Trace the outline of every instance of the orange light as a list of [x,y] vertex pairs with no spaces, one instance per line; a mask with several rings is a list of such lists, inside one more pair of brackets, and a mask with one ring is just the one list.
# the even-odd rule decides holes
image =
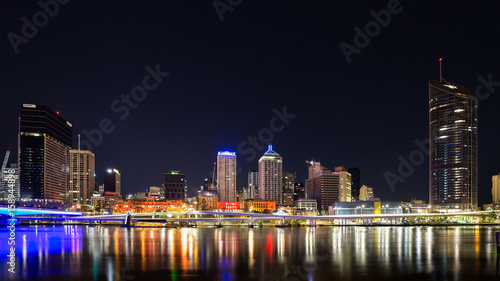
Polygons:
[[439,58],[439,61],[442,61],[442,58]]

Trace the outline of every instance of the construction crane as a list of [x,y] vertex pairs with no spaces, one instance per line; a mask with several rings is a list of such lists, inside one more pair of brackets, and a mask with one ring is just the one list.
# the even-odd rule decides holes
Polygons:
[[307,160],[305,160],[306,163],[311,165],[311,189],[312,193],[310,199],[314,199],[314,181],[315,175],[314,171],[315,167],[316,166],[320,168],[320,170],[325,170],[329,169],[325,167],[318,164],[312,159],[311,161]]
[[5,155],[4,161],[3,162],[2,167],[0,171],[0,180],[3,179],[3,175],[6,168],[7,164],[10,154],[11,147],[11,143],[10,142],[9,147]]

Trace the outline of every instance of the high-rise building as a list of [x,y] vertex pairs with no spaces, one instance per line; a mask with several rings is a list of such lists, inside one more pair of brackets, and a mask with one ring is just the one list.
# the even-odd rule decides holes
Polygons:
[[217,186],[218,202],[236,202],[236,153],[228,151],[219,151],[217,158]]
[[184,173],[177,171],[173,171],[165,173],[165,181],[164,185],[165,191],[165,200],[179,200],[186,201],[187,191],[187,181]]
[[296,201],[300,199],[305,199],[306,197],[305,187],[303,182],[295,182],[294,185],[294,201]]
[[333,202],[339,201],[346,202],[351,202],[351,176],[345,167],[335,167],[335,171],[331,173],[331,170],[321,169],[319,173],[314,172],[317,176],[313,178],[307,179],[305,183],[307,194],[313,194],[312,198],[308,197],[308,199],[317,199],[318,209],[323,215],[328,213],[329,206],[332,206]]
[[110,192],[111,193],[115,193],[121,195],[121,174],[118,170],[113,168],[114,169],[108,169],[104,174],[104,192],[106,193]]
[[72,124],[67,121],[58,114],[47,107],[42,105],[24,104],[21,107],[19,142],[19,171],[20,191],[21,199],[30,200],[49,200],[63,202],[67,200],[69,169],[68,165],[69,159],[69,151],[72,144]]
[[94,193],[96,185],[95,176],[95,156],[91,151],[85,150],[70,150],[69,153],[70,157],[69,166],[69,178],[68,201],[71,203],[78,203],[86,205],[91,205],[91,198]]
[[248,181],[249,199],[254,199],[258,198],[258,170],[250,170],[248,174]]
[[268,149],[264,155],[260,158],[258,162],[259,170],[259,198],[266,201],[274,201],[277,205],[282,203],[282,157],[278,154],[272,149],[272,145],[268,145]]
[[375,197],[374,196],[373,188],[369,187],[365,185],[363,185],[360,189],[360,191],[359,200],[364,201],[368,200]]
[[285,206],[293,206],[294,198],[294,192],[295,174],[290,172],[283,172],[282,177],[282,193],[283,191],[282,200],[282,205]]
[[492,178],[492,203],[495,204],[500,204],[500,174],[498,175],[493,175]]
[[352,200],[352,187],[351,185],[352,181],[352,177],[347,168],[343,167],[335,167],[334,173],[339,175],[339,180],[340,196],[340,200],[338,201],[347,202],[351,202]]
[[430,205],[436,210],[458,211],[463,210],[477,210],[477,172],[477,99],[474,92],[464,87],[450,82],[429,81],[429,136],[430,182],[429,187]]
[[359,193],[361,185],[360,184],[360,169],[357,167],[353,167],[348,169],[349,174],[351,174],[351,196],[354,202],[354,199],[359,197]]
[[6,167],[2,172],[2,178],[0,178],[0,200],[8,200],[13,196],[17,202],[19,199],[19,188],[18,169],[17,164],[11,164],[10,167]]

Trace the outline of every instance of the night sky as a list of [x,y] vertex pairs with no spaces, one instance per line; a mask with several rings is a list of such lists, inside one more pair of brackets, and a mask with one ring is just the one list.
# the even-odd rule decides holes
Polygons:
[[[0,2],[1,20],[1,77],[2,109],[0,113],[0,154],[2,158],[10,142],[17,143],[17,121],[20,103],[46,104],[74,125],[74,147],[79,133],[99,128],[101,120],[112,122],[113,131],[103,134],[102,142],[91,150],[96,154],[98,181],[102,183],[102,173],[111,166],[122,172],[122,193],[133,193],[163,183],[165,171],[180,170],[187,174],[189,196],[193,196],[205,178],[210,175],[218,150],[236,150],[241,171],[237,177],[238,187],[246,186],[248,169],[257,169],[258,159],[266,150],[268,141],[283,158],[284,171],[296,172],[298,181],[304,181],[307,175],[307,165],[304,160],[313,158],[332,170],[336,166],[361,168],[361,183],[373,187],[375,196],[387,200],[428,199],[428,160],[421,164],[392,190],[384,177],[387,171],[398,174],[399,156],[405,159],[419,147],[413,141],[428,139],[428,80],[439,79],[438,57],[443,57],[443,78],[474,90],[481,84],[479,76],[500,82],[500,5],[495,1],[403,1],[394,6],[390,21],[377,32],[374,28],[369,43],[351,55],[349,64],[339,45],[343,42],[354,47],[355,27],[362,29],[374,19],[370,11],[388,10],[388,1],[230,1],[236,6],[230,7],[225,0],[216,3],[220,9],[229,8],[220,18],[211,1],[68,1],[33,36],[17,46],[17,54],[8,38],[10,32],[22,37],[23,16],[33,23],[33,15],[43,9],[34,1],[9,1]],[[480,205],[491,202],[491,175],[500,173],[499,83],[494,82],[489,91],[483,86],[479,109],[479,201]],[[161,81],[126,113],[120,95],[130,95],[133,88],[142,85],[148,67],[170,74],[157,77]],[[289,118],[285,127],[280,119],[270,127],[277,110],[281,115],[285,106]],[[247,142],[260,133],[266,143],[255,148]]]

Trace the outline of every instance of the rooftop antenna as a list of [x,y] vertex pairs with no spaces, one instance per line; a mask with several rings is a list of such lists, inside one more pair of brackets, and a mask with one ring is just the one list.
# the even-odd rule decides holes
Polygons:
[[78,134],[78,149],[80,152],[80,134]]
[[440,81],[441,83],[443,79],[442,78],[442,58],[439,58],[440,72]]

